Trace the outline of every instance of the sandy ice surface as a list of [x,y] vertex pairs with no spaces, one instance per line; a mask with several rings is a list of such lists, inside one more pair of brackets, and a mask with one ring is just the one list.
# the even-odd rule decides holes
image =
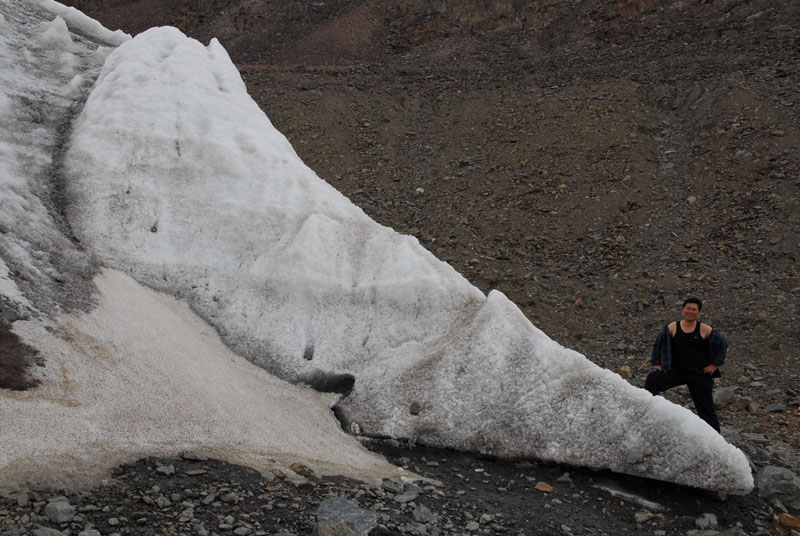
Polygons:
[[22,393],[0,390],[0,422],[4,423],[0,453],[0,491],[6,493],[26,481],[59,485],[81,485],[100,482],[114,465],[146,455],[173,454],[196,448],[221,459],[265,470],[301,462],[320,472],[364,477],[399,476],[401,471],[368,451],[341,430],[330,409],[333,395],[325,395],[281,381],[225,348],[215,331],[174,298],[149,290],[118,271],[106,270],[95,280],[101,301],[93,313],[57,318],[58,332],[39,321],[16,322],[15,331],[29,344],[46,353],[48,360],[38,375],[43,381],[41,388]]

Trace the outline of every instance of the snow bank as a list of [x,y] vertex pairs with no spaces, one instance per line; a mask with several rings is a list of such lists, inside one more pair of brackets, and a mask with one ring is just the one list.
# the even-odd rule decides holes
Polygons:
[[0,493],[8,493],[14,486],[30,481],[59,486],[78,486],[99,481],[115,464],[153,455],[175,455],[182,450],[199,449],[219,459],[250,465],[264,471],[302,462],[320,472],[365,477],[398,477],[400,470],[365,449],[342,431],[329,408],[335,398],[281,381],[225,348],[215,331],[176,299],[146,289],[125,275],[109,269],[95,279],[100,299],[98,307],[90,314],[58,317],[54,326],[37,320],[15,322],[14,330],[24,341],[47,356],[46,367],[38,373],[43,385],[28,392],[0,391],[0,419],[3,429],[0,452]]
[[66,192],[70,200],[69,220],[77,236],[104,262],[127,271],[139,281],[184,297],[223,334],[227,343],[254,362],[295,383],[321,373],[350,374],[356,378],[353,392],[339,404],[342,414],[365,434],[422,440],[429,444],[510,456],[528,456],[646,476],[689,485],[741,493],[753,488],[747,458],[689,411],[652,396],[549,339],[498,291],[486,296],[410,238],[375,223],[305,166],[252,100],[223,48],[214,40],[206,47],[169,28],[149,30],[111,52],[75,127],[65,159]]
[[[62,487],[95,484],[115,465],[147,455],[174,455],[184,449],[203,449],[217,458],[265,469],[280,468],[301,460],[319,472],[367,478],[398,475],[398,470],[365,450],[342,432],[329,407],[335,399],[280,381],[224,348],[215,331],[173,298],[153,293],[119,272],[107,271],[92,284],[96,261],[83,248],[64,219],[62,159],[72,122],[83,105],[115,38],[84,15],[51,2],[0,0],[0,322],[13,322],[12,331],[40,352],[44,367],[33,367],[41,386],[26,392],[0,391],[0,495],[32,482]],[[75,311],[72,315],[58,314],[62,309]],[[79,312],[95,305],[90,315]]]

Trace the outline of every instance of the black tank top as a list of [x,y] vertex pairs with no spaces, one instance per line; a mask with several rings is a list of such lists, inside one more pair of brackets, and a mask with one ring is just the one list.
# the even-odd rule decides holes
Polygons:
[[672,341],[673,366],[676,368],[688,368],[701,369],[709,364],[707,353],[707,341],[701,337],[700,321],[697,324],[695,330],[691,333],[685,333],[681,328],[681,321],[676,322],[676,332]]

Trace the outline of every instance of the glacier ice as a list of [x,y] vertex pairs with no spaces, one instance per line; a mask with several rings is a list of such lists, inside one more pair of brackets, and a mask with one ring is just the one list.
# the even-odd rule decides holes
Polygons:
[[90,95],[73,125],[63,162],[64,192],[70,229],[100,263],[128,272],[140,282],[185,298],[197,312],[217,328],[231,348],[284,379],[301,383],[320,373],[349,374],[356,378],[352,392],[338,403],[341,414],[365,434],[417,440],[430,445],[483,452],[506,457],[532,457],[655,478],[693,486],[742,493],[753,488],[749,465],[745,456],[689,411],[644,391],[555,342],[530,323],[513,303],[496,290],[485,296],[444,262],[439,261],[414,239],[377,224],[303,164],[290,145],[247,94],[246,89],[223,47],[215,39],[206,47],[173,28],[157,28],[124,42],[107,55]]

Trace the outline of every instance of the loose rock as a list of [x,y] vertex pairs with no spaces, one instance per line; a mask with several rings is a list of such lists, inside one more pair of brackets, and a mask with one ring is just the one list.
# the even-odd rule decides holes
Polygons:
[[366,536],[377,524],[377,514],[359,507],[356,503],[336,497],[324,500],[317,509],[317,523],[314,529],[315,536]]

